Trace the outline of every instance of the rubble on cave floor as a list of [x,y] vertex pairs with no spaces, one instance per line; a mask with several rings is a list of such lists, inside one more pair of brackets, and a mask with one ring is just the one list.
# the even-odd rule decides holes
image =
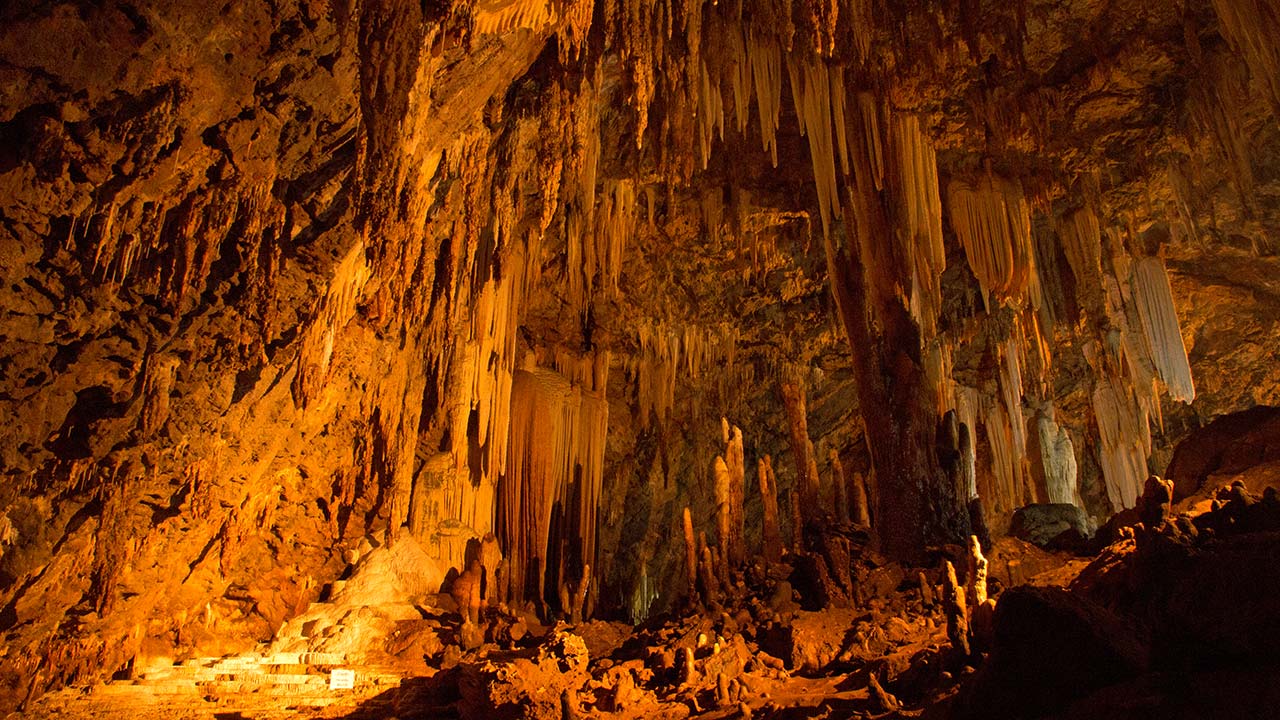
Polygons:
[[[1275,654],[1280,576],[1273,561],[1280,546],[1280,493],[1253,493],[1239,482],[1216,489],[1208,500],[1170,506],[1150,482],[1142,522],[1119,530],[1119,538],[1091,560],[1050,552],[1004,537],[985,555],[957,547],[940,549],[920,568],[889,562],[837,529],[828,533],[852,550],[848,573],[830,573],[823,552],[794,553],[767,568],[756,561],[683,613],[653,618],[638,626],[610,621],[541,624],[533,611],[514,613],[495,605],[482,610],[477,646],[467,651],[463,618],[449,595],[419,595],[411,603],[395,602],[388,585],[406,593],[419,581],[399,546],[376,549],[338,591],[282,628],[274,642],[256,653],[224,658],[196,658],[134,670],[133,676],[86,689],[68,689],[36,700],[23,717],[184,718],[514,718],[1139,717],[1199,717],[1217,707],[1234,717],[1267,717],[1280,692]],[[335,670],[355,671],[351,689],[331,688]],[[948,564],[961,579],[949,588]],[[957,632],[971,650],[959,649]],[[812,609],[817,596],[828,606]]]

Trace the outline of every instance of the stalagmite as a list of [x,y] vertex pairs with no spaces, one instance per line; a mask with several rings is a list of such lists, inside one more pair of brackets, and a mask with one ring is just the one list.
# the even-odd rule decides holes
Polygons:
[[766,562],[773,563],[780,561],[782,554],[782,544],[778,522],[777,492],[776,481],[770,456],[765,455],[758,460],[758,474],[759,486],[762,503],[762,554]]
[[467,569],[454,580],[451,591],[453,597],[465,622],[478,623],[482,606],[481,595],[481,585],[482,569],[479,559],[474,559]]
[[727,562],[731,554],[730,547],[732,540],[730,498],[730,476],[728,468],[723,456],[716,456],[713,467],[718,537],[720,546],[720,551]]
[[868,528],[872,525],[869,510],[867,486],[862,473],[854,473],[851,485],[852,503],[851,519],[855,525]]
[[698,595],[697,588],[697,577],[698,557],[694,531],[689,507],[685,505],[682,515],[682,525],[685,548],[686,580],[687,584],[688,601],[690,605],[696,604]]
[[978,536],[972,534],[969,539],[968,564],[968,573],[966,583],[966,595],[970,607],[975,609],[986,602],[987,594],[988,560],[983,554]]
[[1055,422],[1053,405],[1049,403],[1041,409],[1036,422],[1040,455],[1040,464],[1043,469],[1047,498],[1049,503],[1064,503],[1080,505],[1077,487],[1077,465],[1073,444],[1069,433]]
[[479,555],[480,562],[483,573],[482,598],[485,606],[496,605],[498,592],[497,575],[498,569],[502,562],[503,557],[496,538],[493,533],[489,532],[481,539]]
[[570,621],[575,624],[589,619],[589,613],[584,614],[587,607],[586,600],[591,581],[591,564],[584,564],[581,576],[574,589],[568,611]]
[[804,522],[800,504],[800,497],[794,486],[789,493],[789,500],[791,508],[792,522],[792,548],[794,553],[799,554],[804,552]]
[[1157,257],[1145,257],[1136,262],[1133,269],[1132,296],[1137,307],[1143,333],[1151,352],[1151,358],[1171,397],[1188,404],[1195,399],[1195,389],[1178,321],[1168,277],[1163,260]]
[[[725,547],[729,564],[734,567],[740,567],[747,557],[742,539],[744,518],[743,514],[745,479],[745,462],[742,431],[736,426],[732,426],[731,431],[727,433],[725,460],[728,484],[726,498],[728,530]],[[722,417],[722,423],[725,428],[729,427],[728,420]]]
[[705,541],[701,541],[701,560],[699,566],[699,575],[702,586],[702,596],[704,604],[708,606],[719,602],[720,596],[720,586],[715,568],[715,563],[711,549],[705,545]]
[[835,512],[837,522],[843,525],[850,522],[848,495],[848,485],[838,451],[833,448],[829,450],[829,465],[831,469],[832,481],[834,488]]
[[959,586],[954,566],[949,561],[945,561],[943,591],[943,599],[947,625],[947,634],[953,648],[965,657],[970,656],[968,615],[964,589]]
[[[797,377],[780,381],[780,387],[789,423],[789,440],[796,468],[797,485],[800,490],[800,498],[807,506],[816,508],[818,499],[817,478],[810,475],[811,470],[816,464],[812,457],[812,444],[808,434],[806,398],[804,389]],[[792,371],[793,377],[797,373]]]

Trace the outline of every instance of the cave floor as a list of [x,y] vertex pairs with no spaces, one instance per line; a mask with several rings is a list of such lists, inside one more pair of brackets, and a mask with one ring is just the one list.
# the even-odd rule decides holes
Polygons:
[[[964,562],[953,547],[919,568],[889,562],[864,548],[852,560],[852,595],[813,610],[814,598],[838,590],[838,583],[804,585],[815,552],[798,553],[766,570],[756,563],[698,611],[657,616],[639,625],[599,620],[543,626],[532,613],[488,607],[481,623],[465,623],[448,596],[430,596],[408,604],[363,592],[385,586],[389,576],[362,577],[361,568],[397,568],[393,556],[370,556],[334,600],[316,604],[284,626],[270,644],[229,657],[138,660],[130,678],[55,692],[31,700],[16,717],[224,720],[434,718],[749,718],[1054,717],[1270,718],[1280,703],[1280,666],[1276,663],[1280,610],[1280,462],[1224,477],[1172,507],[1145,500],[1144,520],[1112,527],[1109,543],[1084,555],[1048,551],[1014,538],[998,538],[987,554],[990,588],[997,601],[987,626],[971,611],[966,654],[950,640],[943,560]],[[329,689],[333,670],[355,671],[351,689]]]

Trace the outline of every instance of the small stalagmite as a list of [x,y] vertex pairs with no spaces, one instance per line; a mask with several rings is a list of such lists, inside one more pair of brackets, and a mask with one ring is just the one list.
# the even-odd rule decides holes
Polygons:
[[852,497],[852,509],[851,514],[853,523],[861,527],[871,527],[871,521],[869,512],[867,486],[863,474],[855,472],[851,483]]
[[966,658],[970,655],[968,615],[964,589],[960,587],[954,566],[947,560],[944,567],[943,600],[947,623],[947,634],[953,648]]
[[483,605],[488,606],[496,604],[497,588],[498,588],[497,571],[502,562],[503,557],[496,538],[492,532],[485,535],[480,544],[479,560],[483,572],[482,595]]
[[591,566],[588,564],[583,566],[582,574],[570,599],[569,612],[570,622],[578,623],[588,619],[586,611],[587,605],[586,601],[591,581]]
[[789,494],[789,499],[791,507],[792,521],[792,540],[793,552],[799,554],[804,551],[804,522],[800,504],[800,497],[795,488],[792,488]]
[[831,468],[832,481],[834,488],[834,493],[836,520],[842,525],[847,525],[850,521],[850,515],[848,497],[848,485],[838,451],[833,448],[829,450],[829,464]]
[[482,569],[481,562],[478,558],[473,560],[466,570],[457,577],[452,584],[451,593],[465,622],[474,623],[479,621],[481,605],[481,581]]
[[966,592],[968,602],[974,608],[986,602],[987,596],[988,561],[982,551],[978,535],[970,535],[969,541],[968,564],[968,572]]

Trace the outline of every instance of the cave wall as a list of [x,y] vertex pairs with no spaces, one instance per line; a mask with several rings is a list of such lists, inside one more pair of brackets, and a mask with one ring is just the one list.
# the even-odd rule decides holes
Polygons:
[[[997,8],[812,4],[786,14],[766,2],[740,10],[694,3],[429,5],[392,2],[238,4],[14,3],[0,13],[0,236],[4,273],[0,599],[7,651],[0,667],[11,703],[34,691],[116,673],[136,657],[226,653],[266,639],[336,578],[362,540],[412,536],[439,560],[439,575],[460,564],[465,543],[495,527],[508,379],[520,366],[607,356],[609,421],[600,506],[596,590],[600,612],[634,612],[641,569],[654,585],[653,611],[671,605],[683,590],[676,542],[683,506],[714,536],[713,472],[723,415],[747,438],[747,544],[759,534],[754,459],[772,454],[784,498],[799,483],[778,378],[802,377],[824,494],[832,491],[828,449],[863,471],[868,462],[848,344],[828,288],[822,179],[787,76],[782,95],[739,103],[730,78],[744,56],[727,38],[772,26],[795,54],[847,68],[848,86],[927,126],[941,186],[987,167],[1021,181],[1060,282],[1047,282],[1052,364],[1023,370],[1026,413],[1050,398],[1077,451],[1085,506],[1105,517],[1087,348],[1102,326],[1059,252],[1064,218],[1084,205],[1097,215],[1111,245],[1165,256],[1198,398],[1188,407],[1164,398],[1150,463],[1158,472],[1179,438],[1216,415],[1279,401],[1274,365],[1280,135],[1265,83],[1268,55],[1247,52],[1218,5],[1266,10],[1260,2],[1147,8],[1140,3],[1037,2]],[[1001,354],[1016,312],[988,311],[947,215],[937,334],[952,346],[952,378],[998,398]],[[670,400],[659,402],[641,388],[655,371],[669,372]],[[653,361],[654,337],[683,353],[673,369]],[[990,448],[980,446],[979,487],[996,484]]]

